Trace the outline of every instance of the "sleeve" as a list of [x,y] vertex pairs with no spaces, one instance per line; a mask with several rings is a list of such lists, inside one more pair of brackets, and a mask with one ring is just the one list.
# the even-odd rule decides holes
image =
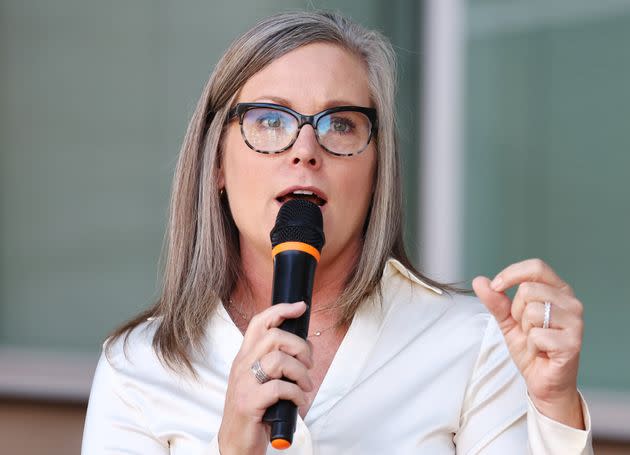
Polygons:
[[580,397],[585,426],[585,430],[579,430],[565,425],[549,418],[540,413],[534,405],[528,395],[527,399],[528,405],[527,422],[530,446],[533,454],[553,454],[557,453],[576,454],[583,454],[588,455],[593,454],[592,442],[591,421],[590,414],[586,402],[580,393]]
[[157,438],[150,431],[142,411],[131,402],[120,385],[115,371],[104,354],[101,354],[93,381],[84,428],[81,455],[112,455],[116,454],[137,455],[166,455],[170,453],[168,443]]
[[[84,429],[81,454],[86,455],[165,455],[170,454],[170,447],[169,442],[153,434],[150,429],[149,422],[139,406],[134,403],[130,393],[126,393],[117,371],[103,352],[99,360],[92,385]],[[214,435],[210,443],[201,448],[197,447],[194,452],[203,455],[220,455],[218,443],[218,435]]]
[[488,315],[489,319],[475,366],[466,390],[460,421],[459,429],[454,439],[457,454],[497,455],[506,453],[517,454],[550,455],[558,454],[567,455],[587,455],[592,453],[590,418],[584,399],[582,403],[586,426],[586,431],[572,428],[550,419],[539,413],[528,398],[525,382],[512,361],[500,330],[493,317]]

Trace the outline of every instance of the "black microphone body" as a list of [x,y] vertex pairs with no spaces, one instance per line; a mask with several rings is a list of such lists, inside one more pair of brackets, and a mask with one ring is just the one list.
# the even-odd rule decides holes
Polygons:
[[[281,324],[280,328],[306,339],[309,326],[311,300],[315,270],[317,263],[316,259],[309,254],[302,251],[289,250],[277,254],[274,261],[274,277],[272,295],[272,304],[283,303],[291,303],[303,301],[307,304],[307,309],[299,318],[286,320]],[[271,424],[271,441],[278,440],[283,440],[291,444],[297,418],[297,407],[291,400],[281,400],[266,410],[263,420]]]
[[[272,305],[280,303],[292,303],[304,301],[308,307],[299,318],[285,320],[279,327],[306,339],[308,335],[311,301],[316,268],[324,241],[322,216],[318,206],[310,202],[298,199],[289,201],[281,207],[275,226],[271,233],[274,267],[272,293]],[[281,400],[268,408],[264,415],[263,420],[271,425],[270,441],[276,449],[288,448],[292,442],[297,419],[297,407],[291,400]]]

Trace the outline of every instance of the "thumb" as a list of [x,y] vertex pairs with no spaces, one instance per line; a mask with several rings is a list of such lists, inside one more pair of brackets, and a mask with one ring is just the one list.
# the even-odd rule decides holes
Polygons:
[[471,283],[476,294],[495,318],[504,333],[518,323],[511,317],[511,300],[502,292],[495,292],[490,286],[490,280],[484,276],[478,276]]

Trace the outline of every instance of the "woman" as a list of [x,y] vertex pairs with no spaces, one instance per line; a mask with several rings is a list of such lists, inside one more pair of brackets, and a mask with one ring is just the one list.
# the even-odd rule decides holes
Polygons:
[[[582,332],[581,305],[570,289],[542,260],[529,260],[508,266],[492,280],[477,276],[472,286],[491,314],[478,301],[424,277],[409,264],[402,242],[400,179],[394,117],[394,56],[390,45],[381,35],[364,29],[337,15],[322,13],[288,13],[265,19],[235,42],[219,62],[202,95],[187,132],[174,180],[163,293],[156,305],[119,329],[108,339],[95,376],[85,427],[83,453],[196,454],[269,453],[269,427],[261,420],[266,408],[283,398],[299,405],[298,426],[289,453],[525,453],[528,443],[534,453],[590,453],[590,422],[575,384]],[[321,206],[326,241],[315,279],[308,341],[276,328],[283,320],[300,316],[305,310],[304,303],[270,305],[272,274],[269,234],[281,203],[293,198],[306,198]],[[519,285],[513,302],[502,291]]]

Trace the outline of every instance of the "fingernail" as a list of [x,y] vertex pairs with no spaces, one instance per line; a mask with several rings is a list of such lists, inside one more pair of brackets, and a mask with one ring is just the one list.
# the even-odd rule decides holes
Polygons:
[[495,279],[491,282],[490,286],[494,291],[498,292],[503,289],[502,288],[503,284],[503,280],[498,276],[494,278]]

